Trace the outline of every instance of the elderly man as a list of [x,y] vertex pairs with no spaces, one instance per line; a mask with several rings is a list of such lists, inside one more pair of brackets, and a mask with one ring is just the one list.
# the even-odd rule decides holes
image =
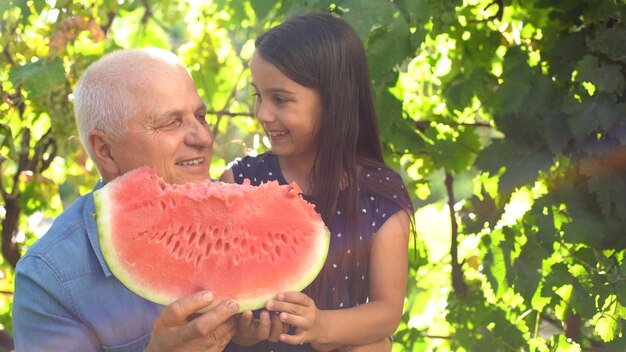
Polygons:
[[[112,274],[104,261],[99,247],[92,194],[87,194],[76,201],[61,214],[47,233],[31,247],[17,265],[13,311],[16,351],[118,351],[221,351],[235,333],[234,313],[238,310],[237,302],[222,302],[213,309],[201,315],[194,314],[211,303],[213,298],[210,292],[202,292],[183,298],[166,308],[143,299],[125,288]],[[94,189],[130,170],[145,165],[153,166],[168,183],[196,182],[206,179],[212,154],[212,135],[205,119],[206,109],[191,78],[174,54],[159,48],[124,50],[109,54],[93,65],[83,74],[74,92],[75,114],[82,142],[103,178]]]

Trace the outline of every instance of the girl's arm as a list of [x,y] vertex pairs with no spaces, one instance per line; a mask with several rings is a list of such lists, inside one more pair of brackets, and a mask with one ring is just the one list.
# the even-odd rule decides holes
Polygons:
[[281,312],[279,316],[282,322],[296,327],[296,335],[280,334],[280,340],[289,344],[297,344],[309,342],[320,344],[358,345],[370,343],[392,335],[395,331],[401,319],[406,287],[408,264],[408,246],[410,223],[409,217],[405,211],[399,211],[387,220],[373,237],[370,258],[370,294],[368,303],[346,309],[334,310],[319,310],[311,298],[300,292],[288,292],[279,294],[276,300],[269,301],[266,306],[267,310]]

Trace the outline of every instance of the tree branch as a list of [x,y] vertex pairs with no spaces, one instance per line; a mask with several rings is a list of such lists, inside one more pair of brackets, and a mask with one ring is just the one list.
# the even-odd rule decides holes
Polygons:
[[456,294],[464,294],[467,290],[467,286],[464,280],[461,265],[458,260],[458,224],[456,220],[456,214],[454,208],[455,200],[453,188],[453,177],[450,172],[446,171],[445,178],[445,184],[448,196],[448,205],[450,217],[451,231],[451,246],[450,250],[452,270],[452,285]]

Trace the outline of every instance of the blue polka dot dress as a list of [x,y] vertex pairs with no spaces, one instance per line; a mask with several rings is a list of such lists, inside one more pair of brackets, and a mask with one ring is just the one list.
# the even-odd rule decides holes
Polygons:
[[[354,252],[352,236],[358,236],[359,241],[364,241],[363,245],[368,247],[372,237],[387,219],[403,208],[386,198],[367,191],[359,190],[358,199],[359,225],[360,233],[348,233],[345,208],[340,194],[335,221],[331,229],[331,238],[329,254],[325,264],[327,276],[324,280],[327,285],[326,300],[331,303],[325,307],[317,306],[321,309],[342,309],[366,303],[369,284],[367,263],[356,263],[356,270],[349,270],[345,263]],[[236,183],[243,183],[243,179],[249,179],[252,185],[257,185],[269,181],[277,181],[281,184],[288,184],[281,172],[277,156],[269,152],[256,157],[248,156],[234,160],[230,165]],[[296,346],[265,341],[255,345],[247,347],[239,346],[231,342],[225,351],[260,352],[286,352],[298,351],[315,352],[313,348],[307,344]],[[376,168],[364,168],[360,173],[371,182],[395,182],[398,186],[397,193],[389,197],[406,199],[406,191],[398,174],[388,169]],[[362,293],[355,297],[349,292],[356,292]],[[303,195],[306,200],[314,202],[309,196]],[[406,208],[411,207],[407,200]]]

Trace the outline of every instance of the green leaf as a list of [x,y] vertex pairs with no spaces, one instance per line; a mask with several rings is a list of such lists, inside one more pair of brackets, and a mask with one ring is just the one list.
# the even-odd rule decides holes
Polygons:
[[622,44],[626,42],[626,26],[623,22],[619,22],[608,28],[606,26],[598,31],[595,37],[590,39],[588,42],[591,49],[607,55],[615,61],[619,61],[626,62],[626,47]]
[[424,134],[432,143],[425,145],[429,154],[434,162],[448,170],[458,173],[468,168],[473,160],[480,147],[480,142],[479,138],[473,129],[464,129],[454,130],[444,125],[435,125],[427,128]]
[[626,306],[626,276],[625,274],[621,281],[619,281],[615,284],[614,289],[618,300],[622,306]]
[[570,243],[578,244],[579,243],[594,247],[597,247],[601,244],[604,237],[604,225],[602,221],[591,216],[587,217],[578,216],[573,218],[571,222],[566,224],[563,226],[564,234],[564,239]]
[[606,342],[614,340],[621,332],[621,325],[618,320],[614,317],[607,314],[601,314],[595,322],[595,332],[602,340]]
[[346,0],[341,3],[341,7],[349,9],[350,10],[344,13],[343,17],[355,30],[364,43],[369,36],[370,32],[374,26],[379,26],[384,27],[394,21],[394,8],[391,2],[387,2],[381,3],[377,1],[350,0]]
[[8,3],[14,7],[19,8],[20,10],[20,23],[23,25],[27,25],[29,20],[29,16],[31,15],[31,11],[28,5],[28,1],[26,0],[9,0]]
[[411,54],[410,30],[405,18],[401,16],[395,16],[388,19],[388,24],[380,27],[373,31],[368,42],[367,54],[368,54],[369,69],[373,76],[379,72],[392,69],[397,65],[401,64]]
[[527,302],[531,301],[538,287],[542,277],[541,270],[543,260],[548,257],[548,253],[532,236],[528,236],[526,244],[522,248],[520,255],[515,261],[514,268],[516,273],[515,288]]
[[[597,201],[601,208],[603,215],[608,218],[612,213],[614,209],[624,213],[625,207],[623,196],[626,189],[626,184],[619,175],[612,173],[600,173],[588,170],[581,166],[581,172],[592,177],[586,182],[590,192],[596,195]],[[583,162],[583,166],[589,164]]]
[[556,291],[560,288],[566,285],[572,285],[574,280],[568,269],[567,265],[561,263],[557,263],[552,266],[548,275],[543,278],[544,281],[541,290],[541,296],[554,299],[555,298],[560,299]]
[[563,111],[569,115],[568,124],[574,136],[580,141],[590,136],[594,136],[599,131],[606,131],[610,130],[622,115],[623,112],[619,111],[615,95],[606,93],[601,93],[595,95],[580,102],[572,97],[568,97],[563,104]]
[[[4,123],[0,123],[0,152],[5,146],[8,150],[8,154],[9,158],[13,160],[17,160],[18,156],[15,147],[15,141],[13,137],[13,134],[9,125]],[[0,158],[4,156],[3,154]]]
[[533,74],[527,62],[527,55],[519,50],[514,49],[510,49],[505,56],[504,67],[504,71],[502,75],[503,82],[497,89],[495,96],[495,100],[498,105],[497,115],[516,114],[524,111],[525,108],[524,103],[532,88],[532,84]]
[[594,84],[598,90],[610,93],[620,93],[624,90],[625,82],[624,76],[620,65],[610,63],[598,60],[597,56],[587,55],[578,63],[577,69],[579,73],[577,80],[584,82],[589,82]]
[[262,0],[253,0],[249,2],[251,6],[257,15],[257,20],[261,20],[265,19],[272,9],[276,4],[276,2],[274,1]]
[[506,170],[499,180],[499,188],[500,192],[511,192],[516,188],[525,185],[534,183],[538,176],[538,172],[548,170],[552,164],[552,154],[546,151],[532,149],[525,145],[509,140],[494,140],[489,146],[482,150],[475,162],[476,166],[488,172],[493,175],[498,173],[500,167],[505,167]]
[[58,58],[54,58],[51,62],[46,62],[44,58],[32,63],[28,63],[13,70],[9,74],[9,78],[15,86],[22,85],[28,91],[30,99],[34,99],[63,85],[65,81],[65,73],[62,60]]
[[573,137],[567,122],[567,115],[560,111],[550,111],[543,120],[545,137],[547,144],[552,152],[556,154],[562,151],[567,146],[568,141]]

